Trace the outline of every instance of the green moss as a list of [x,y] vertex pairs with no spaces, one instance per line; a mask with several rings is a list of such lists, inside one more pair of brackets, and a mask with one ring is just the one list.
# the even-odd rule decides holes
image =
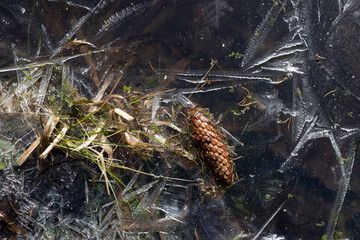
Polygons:
[[150,127],[152,131],[156,132],[154,133],[159,133],[160,131],[158,127],[159,126],[154,125],[156,124],[151,124],[151,127]]
[[289,192],[287,196],[289,200],[293,198],[293,195],[290,193]]
[[325,226],[325,222],[323,221],[319,222],[321,223],[316,223],[317,228],[318,227],[322,227]]
[[4,159],[0,160],[0,170],[3,170],[6,166],[6,164],[4,160],[2,160]]
[[245,200],[245,195],[241,194],[243,195],[238,196],[240,197],[231,196],[232,199],[235,204],[236,208],[240,210],[244,215],[248,215],[249,213],[249,212],[246,201]]
[[229,110],[235,115],[240,115],[244,114],[244,112],[240,110],[236,110],[238,109],[234,110]]
[[336,231],[335,229],[334,238],[332,239],[336,240],[340,240],[341,236],[342,238],[343,233],[339,231]]
[[131,87],[127,87],[125,84],[123,87],[123,91],[127,93],[131,93]]
[[244,55],[238,52],[234,52],[234,51],[228,55],[230,56],[228,57],[233,57],[237,59],[242,58]]
[[343,164],[348,161],[349,161],[349,157],[345,158],[346,157],[341,157],[341,161]]
[[160,76],[153,76],[155,77],[151,78],[145,82],[143,86],[145,88],[143,89],[148,89],[155,88],[157,85],[158,87],[158,85],[160,81]]
[[265,196],[265,200],[270,201],[271,199],[271,195],[270,194],[266,194]]

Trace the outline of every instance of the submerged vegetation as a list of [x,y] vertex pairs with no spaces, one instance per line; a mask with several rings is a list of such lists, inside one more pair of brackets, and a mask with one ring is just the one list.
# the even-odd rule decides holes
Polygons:
[[[37,159],[39,177],[44,173],[44,166],[57,166],[54,160],[59,156],[76,161],[84,162],[88,167],[96,166],[98,170],[92,177],[98,179],[97,189],[114,197],[114,205],[122,214],[120,218],[127,218],[127,223],[123,225],[119,218],[120,228],[124,231],[139,228],[137,220],[141,214],[144,223],[156,217],[156,213],[150,211],[145,196],[161,193],[149,193],[149,189],[156,191],[155,183],[164,180],[168,181],[181,182],[185,187],[198,186],[200,194],[204,197],[218,198],[225,190],[223,186],[209,183],[212,176],[205,180],[206,164],[198,155],[189,136],[187,118],[183,112],[183,107],[175,101],[165,105],[158,104],[163,94],[171,93],[173,89],[165,91],[145,94],[134,90],[129,86],[121,84],[122,75],[120,74],[115,78],[104,81],[94,99],[89,99],[81,96],[78,90],[71,85],[65,63],[61,66],[55,64],[50,66],[32,66],[30,71],[24,70],[25,80],[18,86],[16,90],[2,98],[0,102],[4,110],[14,108],[27,109],[29,115],[40,121],[41,131],[32,130],[33,140],[17,159],[17,165],[22,166]],[[39,94],[31,94],[45,80],[48,84],[50,77],[53,82],[49,85],[49,89],[41,93],[43,101],[41,105],[33,104],[39,101]],[[89,206],[92,214],[99,214],[101,198],[94,198]],[[194,166],[198,166],[197,179],[182,171],[191,173]],[[157,157],[162,163],[163,167],[156,166]],[[1,168],[5,168],[8,161],[1,163]],[[29,82],[34,87],[23,86]],[[59,83],[61,88],[55,87],[54,83]],[[38,72],[47,74],[37,77]],[[199,178],[199,172],[204,176]],[[102,182],[105,186],[99,188]],[[144,181],[144,177],[149,180]],[[53,234],[52,230],[49,236]]]
[[[290,238],[319,239],[360,238],[356,228],[360,218],[359,214],[356,167],[359,154],[359,82],[358,62],[353,53],[360,47],[353,37],[359,35],[355,4],[341,2],[337,11],[325,4],[302,4],[297,1],[270,0],[264,1],[239,1],[217,0],[181,1],[140,0],[133,3],[125,1],[36,1],[11,4],[4,2],[0,15],[2,19],[0,85],[0,217],[0,239],[55,239],[277,239]],[[1,230],[12,233],[4,236]]]

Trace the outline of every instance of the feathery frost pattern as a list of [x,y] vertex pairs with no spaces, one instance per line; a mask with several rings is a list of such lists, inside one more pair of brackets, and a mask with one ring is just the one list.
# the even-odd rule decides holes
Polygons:
[[145,3],[141,3],[129,6],[122,10],[110,16],[104,23],[96,35],[97,38],[101,37],[102,35],[113,28],[122,21],[132,16],[143,12],[147,6],[151,4],[147,1],[143,2]]
[[219,29],[220,23],[220,18],[225,15],[225,11],[231,11],[234,9],[224,0],[210,0],[205,2],[202,6],[202,14],[204,22],[204,25],[209,25],[216,28],[217,29]]
[[255,55],[258,51],[267,36],[269,32],[272,27],[272,22],[273,22],[277,19],[278,15],[282,9],[279,6],[273,5],[262,22],[257,28],[253,36],[250,41],[248,48],[246,50],[243,58],[242,67],[246,66],[254,57]]

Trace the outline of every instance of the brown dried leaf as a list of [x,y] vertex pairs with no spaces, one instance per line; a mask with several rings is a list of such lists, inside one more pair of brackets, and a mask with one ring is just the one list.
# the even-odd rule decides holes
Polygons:
[[112,121],[108,121],[106,125],[107,125],[108,128],[112,128],[120,131],[126,131],[128,128],[128,124],[122,122],[111,120]]
[[124,134],[126,143],[131,146],[137,149],[142,150],[156,150],[160,152],[164,152],[164,148],[163,147],[152,144],[146,143],[136,138],[137,137],[132,136],[127,132]]
[[[107,153],[109,161],[110,160],[111,160],[113,156],[113,151],[114,153],[112,146],[107,144],[100,144],[103,150],[101,151],[103,152],[105,151]],[[104,135],[100,135],[99,137],[100,141],[105,143],[109,143],[109,142],[108,138]]]

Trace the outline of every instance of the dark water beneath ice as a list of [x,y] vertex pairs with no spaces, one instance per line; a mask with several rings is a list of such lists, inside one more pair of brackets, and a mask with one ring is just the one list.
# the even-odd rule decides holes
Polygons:
[[[359,174],[360,73],[359,68],[360,4],[357,0],[339,1],[306,0],[280,1],[237,1],[231,0],[171,1],[157,0],[141,1],[1,1],[0,6],[0,104],[0,134],[3,147],[16,144],[15,152],[24,149],[32,140],[11,133],[15,127],[8,124],[10,114],[32,111],[24,106],[18,109],[13,108],[5,96],[21,95],[30,90],[32,95],[26,97],[30,103],[41,105],[47,95],[61,84],[53,76],[58,73],[68,76],[72,85],[78,89],[80,95],[89,98],[94,97],[105,82],[121,73],[124,77],[115,92],[121,93],[124,85],[136,91],[152,92],[175,88],[174,92],[160,96],[164,102],[176,93],[181,93],[202,106],[207,107],[228,131],[244,144],[235,146],[234,151],[243,157],[235,162],[239,181],[219,199],[206,199],[202,202],[197,187],[182,183],[146,178],[141,181],[150,188],[143,203],[155,215],[146,222],[138,212],[135,224],[126,230],[127,222],[113,223],[106,214],[115,210],[105,204],[112,200],[101,193],[101,186],[88,186],[90,193],[82,188],[92,175],[78,164],[71,163],[63,156],[54,159],[55,167],[37,178],[35,164],[28,163],[19,170],[9,169],[0,172],[1,200],[15,202],[17,211],[28,212],[35,205],[34,215],[21,215],[17,218],[19,227],[29,226],[25,234],[30,238],[103,238],[105,232],[109,239],[198,239],[237,239],[319,239],[323,236],[342,236],[351,239],[360,239],[359,213],[360,203]],[[196,179],[198,174],[178,166],[170,171],[160,161],[146,167],[150,171],[165,171],[171,175]],[[83,39],[108,52],[99,52],[93,48],[62,49],[69,39]],[[41,85],[26,81],[24,70],[30,71],[30,66],[44,68],[38,78]],[[251,106],[241,114],[245,107],[238,104],[247,96],[247,90],[251,96]],[[1,237],[9,237],[12,233],[6,227],[6,221],[2,218]],[[86,195],[99,199],[97,204],[91,205]],[[33,132],[20,124],[26,133]],[[3,150],[2,159],[10,153]],[[104,206],[96,212],[93,206]],[[47,70],[54,64],[61,66]],[[13,114],[11,119],[22,119]],[[52,71],[47,78],[46,71]]]

